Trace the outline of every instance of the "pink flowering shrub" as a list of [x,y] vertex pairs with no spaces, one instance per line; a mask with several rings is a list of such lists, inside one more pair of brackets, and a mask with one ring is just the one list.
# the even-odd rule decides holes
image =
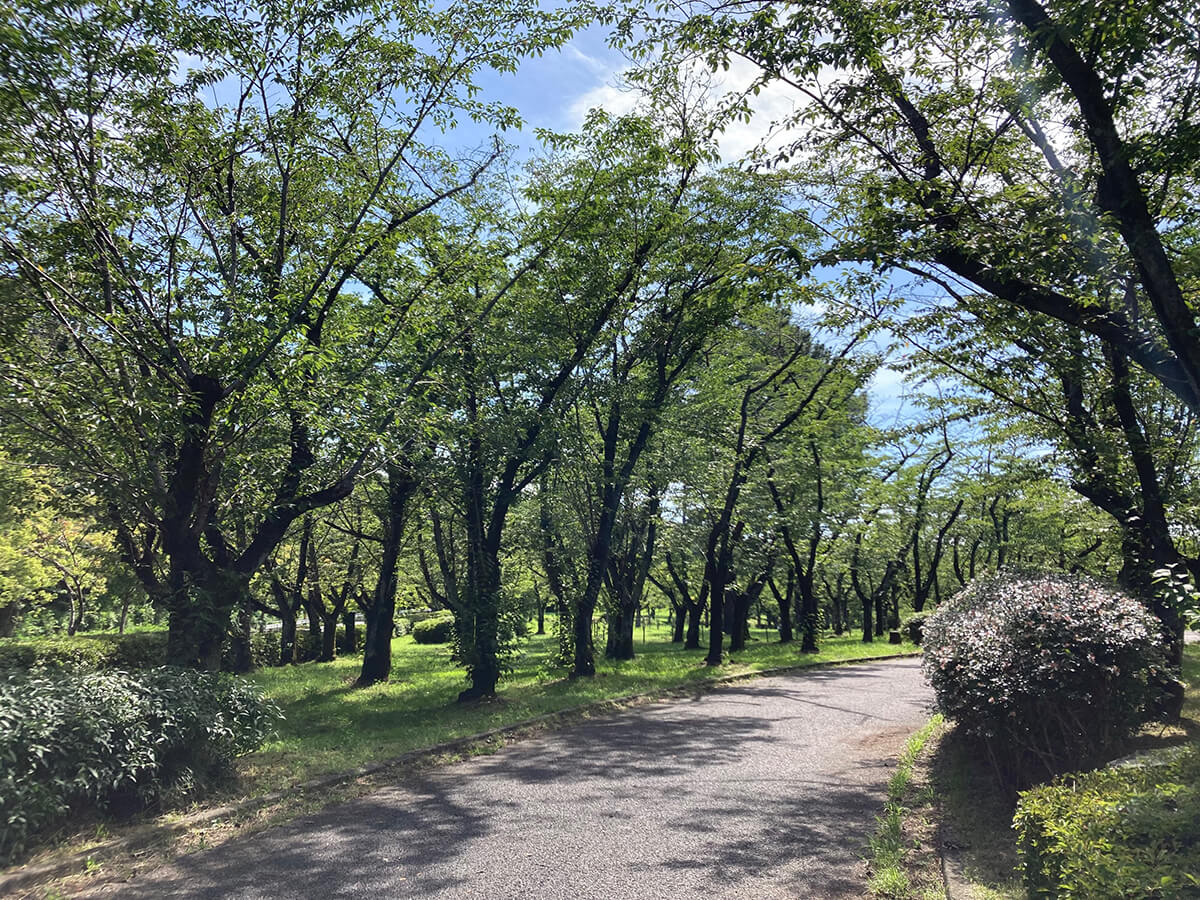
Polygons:
[[924,623],[924,666],[944,715],[955,720],[966,734],[983,740],[1001,775],[1017,783],[1099,761],[1106,750],[1147,720],[1162,662],[1157,621],[1137,600],[1089,578],[1059,574],[1035,575],[1002,574],[977,580],[939,607]]

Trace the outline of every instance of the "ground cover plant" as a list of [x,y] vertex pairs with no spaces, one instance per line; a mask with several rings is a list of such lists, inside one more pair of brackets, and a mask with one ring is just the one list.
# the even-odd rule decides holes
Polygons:
[[[945,721],[939,713],[908,740],[887,789],[888,798],[882,815],[877,818],[877,828],[869,843],[871,850],[871,875],[868,886],[873,896],[903,900],[918,895],[911,873],[916,869],[915,851],[922,851],[925,858],[931,857],[928,844],[920,845],[920,837],[914,839],[912,818],[920,818],[925,826],[923,814],[932,799],[930,786],[922,785],[918,791],[914,782],[917,764],[926,752],[932,738],[941,732]],[[922,872],[922,895],[942,898],[940,873],[935,870],[933,886],[929,884],[929,871]],[[929,832],[930,828],[924,827],[920,831]]]
[[1014,819],[1024,883],[1031,897],[1092,898],[1181,898],[1200,894],[1200,746],[1190,746],[1182,751],[1158,754],[1120,766],[1065,777],[1023,793]]

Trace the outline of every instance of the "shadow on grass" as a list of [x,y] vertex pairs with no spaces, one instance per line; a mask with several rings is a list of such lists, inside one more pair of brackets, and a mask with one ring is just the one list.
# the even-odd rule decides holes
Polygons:
[[1003,896],[1022,897],[1020,882],[1015,870],[1017,859],[1015,837],[1011,824],[1017,801],[1016,792],[1003,784],[977,743],[966,739],[951,727],[940,740],[929,758],[930,782],[941,806],[941,826],[939,838],[944,855],[950,860],[957,860],[964,875],[973,883],[987,886]]

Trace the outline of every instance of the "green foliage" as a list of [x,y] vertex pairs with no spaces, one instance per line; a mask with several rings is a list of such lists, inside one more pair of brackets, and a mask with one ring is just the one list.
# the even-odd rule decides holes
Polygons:
[[985,740],[1002,775],[1018,783],[1078,767],[1093,760],[1145,720],[1161,661],[1156,619],[1137,601],[1096,581],[1073,575],[1001,575],[975,581],[929,616],[924,627],[924,664],[942,710],[970,735]]
[[73,809],[114,806],[125,809],[155,801],[167,794],[191,794],[208,778],[228,769],[235,757],[257,748],[268,736],[278,712],[251,684],[225,677],[162,667],[143,673],[0,673],[0,861],[8,863],[33,835],[64,821]]
[[450,617],[437,617],[425,619],[415,623],[412,628],[412,638],[416,643],[425,644],[441,644],[448,643],[454,638],[454,619]]
[[124,635],[110,634],[94,634],[57,637],[0,640],[0,669],[116,669],[137,670],[163,666],[166,656],[166,631],[144,631]]
[[914,644],[919,645],[922,643],[925,623],[931,613],[929,612],[919,612],[911,615],[904,621],[903,626],[908,637]]
[[[124,634],[82,634],[71,637],[60,636],[40,638],[0,639],[0,669],[111,670],[143,670],[165,665],[167,637],[166,631],[142,631]],[[254,668],[277,666],[279,662],[280,632],[254,632],[251,636],[251,661]],[[320,643],[306,630],[299,630],[296,636],[296,662],[307,662],[318,658],[321,650]],[[226,643],[222,657],[222,669],[233,671],[234,657],[232,643]],[[345,632],[343,627],[337,627],[336,645],[341,647]]]
[[461,158],[440,146],[459,121],[502,132],[520,123],[515,109],[482,96],[476,83],[487,71],[512,72],[520,59],[563,44],[585,16],[573,6],[544,11],[537,0],[310,4],[232,2],[215,11],[211,4],[153,0],[135,5],[21,0],[0,10],[0,217],[5,223],[2,440],[50,467],[72,488],[92,494],[146,588],[171,613],[177,662],[212,666],[232,607],[296,519],[345,497],[371,465],[368,453],[423,430],[397,411],[444,338],[442,292],[414,289],[423,283],[469,281],[443,263],[441,210],[455,206],[503,153],[501,144]]
[[1192,747],[1179,754],[1083,774],[1071,775],[1022,794],[1014,820],[1024,881],[1030,897],[1086,898],[1093,900],[1112,898],[1180,898],[1200,895],[1200,748]]
[[[280,632],[253,632],[250,641],[250,652],[251,664],[253,668],[278,665],[280,651]],[[233,670],[236,655],[232,643],[227,643],[223,649],[222,668],[226,670]],[[307,640],[307,634],[297,634],[298,656],[302,656],[303,652],[308,649],[311,641]],[[303,656],[304,660],[311,657]]]

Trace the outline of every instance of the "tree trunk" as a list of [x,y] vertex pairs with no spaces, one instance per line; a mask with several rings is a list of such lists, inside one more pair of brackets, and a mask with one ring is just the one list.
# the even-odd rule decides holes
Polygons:
[[469,615],[456,617],[456,626],[469,629],[469,653],[466,662],[471,686],[459,693],[458,701],[463,702],[495,696],[496,688],[500,676],[498,612],[500,603],[499,566],[498,558],[490,561],[493,574],[486,574],[481,591],[473,597],[472,609]]
[[862,627],[862,642],[873,642],[874,632],[872,622],[872,612],[873,602],[871,596],[863,596],[862,601],[863,618]]
[[794,636],[791,611],[793,599],[795,578],[794,571],[789,569],[786,593],[780,594],[773,579],[769,584],[778,604],[779,614],[779,630],[781,643],[789,643],[794,640]]
[[17,615],[19,611],[19,604],[15,602],[0,605],[0,638],[7,638],[12,637],[15,629],[15,623]]
[[811,577],[803,575],[797,577],[797,588],[800,602],[799,607],[800,626],[802,634],[802,642],[801,651],[805,653],[819,653],[818,636],[820,628],[820,609]]
[[631,660],[635,658],[634,645],[634,636],[636,609],[632,609],[626,606],[622,606],[615,617],[615,629],[611,659],[620,660]]
[[394,592],[389,603],[383,598],[377,596],[371,607],[364,611],[364,653],[363,664],[356,682],[357,686],[366,686],[387,680],[390,676],[391,660],[391,644],[394,625]]
[[673,644],[683,643],[687,618],[685,606],[672,604],[672,628],[673,626],[672,641]]
[[710,595],[710,601],[708,605],[709,623],[709,644],[705,659],[706,665],[713,666],[721,665],[723,659],[725,626],[725,613],[727,602],[724,596],[725,592],[721,578],[719,577],[710,581],[714,588]]
[[570,677],[589,677],[595,674],[592,628],[593,609],[584,607],[579,603],[572,611],[571,617],[573,629],[573,662]]
[[253,607],[248,594],[238,608],[237,628],[233,638],[233,660],[232,667],[234,672],[245,673],[253,670],[253,657],[251,645]]
[[309,594],[305,606],[305,614],[307,622],[307,659],[316,659],[322,645],[322,631],[323,607],[320,603],[318,591],[315,604],[312,592]]
[[168,625],[167,651],[166,658],[169,665],[215,671],[220,669],[222,650],[228,627],[230,610],[226,608],[222,615],[218,610],[199,609],[186,605],[180,605],[170,610]]
[[357,642],[356,617],[355,612],[351,611],[343,614],[343,621],[344,635],[341,647],[342,654],[347,656],[356,654],[358,649]]
[[729,604],[730,620],[730,645],[729,649],[731,653],[743,651],[746,645],[746,636],[748,628],[749,611],[752,603],[752,595],[748,592],[737,591],[732,593]]
[[282,667],[296,662],[296,636],[297,624],[294,612],[289,607],[284,609],[281,618],[281,623],[278,665]]
[[687,623],[684,650],[697,650],[702,648],[700,642],[702,610],[700,603],[695,603],[688,606],[687,611]]
[[394,631],[395,603],[397,587],[396,564],[400,540],[396,540],[394,546],[385,545],[376,587],[369,607],[363,611],[365,621],[363,662],[356,684],[360,686],[366,686],[387,680],[390,676],[391,662],[391,648]]
[[81,627],[84,610],[84,602],[82,590],[74,589],[64,579],[62,583],[68,597],[69,605],[68,636],[74,636]]
[[[122,598],[118,626],[118,633],[124,636],[128,615],[129,607],[131,603],[130,591],[124,591]],[[0,636],[4,636],[1,631]]]
[[338,616],[336,612],[322,616],[322,624],[319,662],[333,662],[336,655],[336,637]]
[[384,536],[376,585],[369,602],[364,607],[365,629],[363,662],[356,685],[367,686],[389,679],[391,666],[391,646],[394,628],[395,602],[398,584],[397,563],[409,502],[419,487],[419,482],[409,460],[387,465],[387,511],[383,518]]

